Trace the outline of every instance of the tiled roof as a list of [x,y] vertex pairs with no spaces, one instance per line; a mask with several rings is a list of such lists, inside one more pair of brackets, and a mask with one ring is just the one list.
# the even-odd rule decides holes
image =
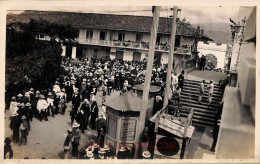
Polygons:
[[[17,16],[11,15],[7,15],[7,24],[15,22],[19,22],[26,23],[30,21],[30,18],[36,19],[36,20],[41,18],[48,21],[53,22],[60,24],[70,24],[77,28],[95,29],[118,30],[129,31],[142,32],[146,32],[150,33],[152,21],[152,17],[146,16],[119,15],[107,14],[85,13],[62,12],[44,11],[25,11]],[[171,30],[172,22],[172,18],[166,18],[160,17],[159,22],[158,33],[166,34],[170,34]],[[177,28],[177,35],[192,35],[195,30],[196,29],[189,24],[178,21]],[[209,38],[205,34],[204,37]]]
[[[129,91],[128,91],[123,94],[116,97],[111,100],[105,102],[105,105],[113,109],[118,111],[122,111],[126,112],[127,111],[138,112],[142,110],[142,98],[137,97],[133,92]],[[148,102],[147,108],[148,108],[152,107],[152,103],[153,102],[149,101]]]

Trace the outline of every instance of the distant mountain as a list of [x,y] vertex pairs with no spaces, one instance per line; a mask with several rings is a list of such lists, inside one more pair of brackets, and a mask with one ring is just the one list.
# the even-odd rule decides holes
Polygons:
[[214,23],[196,24],[192,24],[193,27],[197,27],[198,25],[202,28],[204,29],[206,35],[210,38],[214,40],[214,42],[218,42],[219,41],[223,43],[230,43],[231,41],[230,22],[226,23]]
[[210,38],[214,40],[214,42],[216,42],[220,41],[220,42],[225,44],[227,43],[231,43],[231,34],[230,32],[216,31],[206,31],[205,29],[205,34]]

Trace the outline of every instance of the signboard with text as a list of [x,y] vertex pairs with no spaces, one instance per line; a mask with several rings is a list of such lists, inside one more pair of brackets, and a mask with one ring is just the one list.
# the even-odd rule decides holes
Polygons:
[[116,138],[117,128],[117,119],[113,117],[109,116],[111,117],[108,117],[108,135],[114,138]]
[[133,140],[135,139],[136,123],[137,120],[131,119],[122,119],[121,126],[121,131],[120,136],[121,140]]

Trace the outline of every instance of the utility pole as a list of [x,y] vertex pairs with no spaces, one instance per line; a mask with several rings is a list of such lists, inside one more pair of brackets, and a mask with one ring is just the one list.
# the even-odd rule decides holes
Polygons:
[[[168,61],[167,74],[166,85],[166,89],[164,95],[164,100],[163,107],[166,107],[168,104],[169,92],[171,91],[170,87],[171,79],[171,75],[173,59],[175,43],[176,28],[177,24],[176,20],[177,21],[178,8],[176,5],[173,9],[173,21],[171,33],[170,46],[170,50],[168,56]],[[165,111],[167,111],[166,109]]]
[[151,78],[153,65],[155,48],[155,41],[156,43],[158,24],[159,22],[160,8],[159,6],[155,6],[154,8],[153,6],[153,20],[151,30],[150,42],[149,47],[147,64],[146,68],[145,81],[143,90],[142,101],[142,109],[140,112],[139,124],[137,134],[138,147],[135,150],[135,154],[134,158],[136,159],[138,157],[141,143],[141,137],[145,126],[146,114],[147,105],[148,101],[148,97],[150,88]]

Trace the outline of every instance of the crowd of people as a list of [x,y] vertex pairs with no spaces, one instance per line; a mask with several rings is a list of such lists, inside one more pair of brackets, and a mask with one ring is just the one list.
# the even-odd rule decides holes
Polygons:
[[[87,59],[83,62],[70,62],[65,59],[62,63],[65,73],[60,76],[53,85],[48,88],[39,90],[31,87],[25,88],[15,95],[12,96],[9,107],[11,114],[11,118],[10,127],[13,132],[13,136],[12,141],[18,145],[27,144],[27,138],[34,118],[41,120],[48,121],[48,117],[54,117],[59,114],[64,115],[70,102],[72,103],[72,108],[69,110],[70,114],[72,128],[68,130],[68,134],[64,143],[64,154],[67,155],[70,149],[72,149],[72,158],[95,158],[99,159],[108,158],[114,158],[116,154],[110,153],[110,151],[104,143],[104,138],[106,130],[106,108],[104,104],[107,95],[114,91],[118,91],[122,94],[128,90],[133,86],[144,82],[145,76],[146,62],[142,61],[138,62],[134,61],[123,61],[115,60],[105,61],[101,59],[95,59]],[[167,65],[154,65],[152,72],[151,85],[159,86],[161,89],[156,97],[154,105],[154,113],[162,109],[167,69]],[[183,88],[185,70],[179,75],[173,72],[172,75],[170,99],[169,103],[180,105],[181,92]],[[79,151],[81,137],[81,133],[85,133],[89,128],[98,132],[98,137],[97,142],[100,145],[89,145],[85,147],[85,151]],[[98,106],[96,97],[98,92],[102,92],[102,102]],[[211,100],[214,86],[211,80],[210,89],[209,100]],[[199,97],[199,103],[204,92],[204,82],[201,85],[201,94]],[[128,147],[122,147],[118,152],[131,151]],[[150,157],[149,152],[144,151],[143,158]],[[117,158],[123,158],[124,155],[117,155]]]

